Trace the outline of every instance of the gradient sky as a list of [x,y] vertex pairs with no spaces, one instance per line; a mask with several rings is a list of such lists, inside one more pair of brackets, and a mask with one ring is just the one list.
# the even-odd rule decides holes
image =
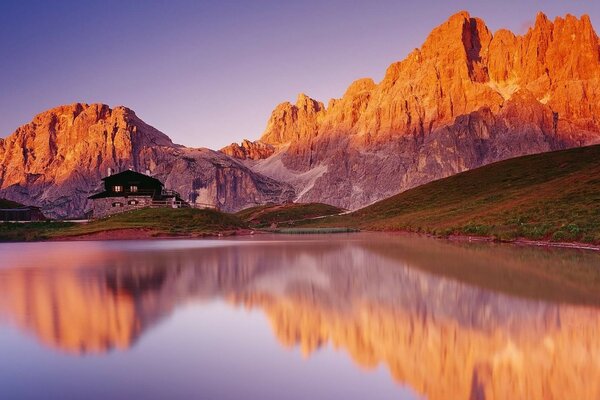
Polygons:
[[78,102],[102,102],[112,106],[125,105],[133,109],[139,117],[167,134],[176,142],[189,146],[218,148],[243,138],[257,139],[263,131],[271,111],[280,101],[294,101],[300,91],[324,102],[333,97],[340,97],[352,80],[368,76],[380,81],[388,64],[402,59],[414,48],[420,46],[430,31],[462,8],[485,20],[492,31],[505,27],[522,34],[533,23],[537,11],[543,11],[551,18],[569,13],[579,16],[587,12],[596,27],[600,26],[600,4],[599,0],[581,1],[434,1],[430,0],[404,1],[251,1],[106,1],[52,1],[2,0],[0,11],[0,137],[6,136],[40,112],[57,105]]

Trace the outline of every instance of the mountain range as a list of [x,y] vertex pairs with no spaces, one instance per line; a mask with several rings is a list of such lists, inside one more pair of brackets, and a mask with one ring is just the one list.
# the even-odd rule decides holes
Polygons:
[[108,174],[108,170],[119,171],[130,169],[150,173],[160,178],[167,188],[176,190],[188,200],[218,205],[223,211],[232,211],[252,205],[268,202],[284,202],[293,198],[294,192],[290,185],[279,182],[254,172],[235,159],[219,152],[203,148],[189,148],[174,144],[166,135],[141,121],[132,110],[122,107],[111,108],[101,104],[77,104],[53,108],[38,115],[29,123],[17,129],[15,133],[0,142],[0,196],[23,203],[41,206],[48,216],[59,218],[82,216],[91,206],[88,196],[99,189],[100,179]]
[[134,112],[124,107],[78,104],[58,107],[41,114],[0,142],[0,197],[43,207],[51,217],[81,216],[90,206],[86,198],[109,168],[147,170],[189,200],[215,204],[227,212],[266,202],[322,202],[353,210],[421,184],[504,159],[530,154],[600,143],[600,42],[587,15],[579,18],[569,15],[551,21],[541,12],[532,27],[522,36],[503,29],[492,34],[483,21],[461,11],[433,30],[419,49],[415,49],[403,60],[389,66],[381,83],[365,77],[352,83],[342,97],[325,104],[301,93],[294,105],[286,101],[275,108],[260,139],[231,145],[219,151],[187,148],[173,143],[166,135],[141,121]]

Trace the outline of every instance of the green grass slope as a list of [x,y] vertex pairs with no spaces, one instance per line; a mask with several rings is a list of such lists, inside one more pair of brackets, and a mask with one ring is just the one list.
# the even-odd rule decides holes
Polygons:
[[573,241],[600,244],[600,145],[527,156],[503,161],[426,184],[384,200],[345,216],[333,217],[318,221],[307,221],[304,226],[345,226],[373,230],[405,230],[445,235],[456,234],[491,236],[505,240],[524,238],[536,240]]
[[146,231],[149,236],[198,236],[211,235],[245,228],[247,224],[236,216],[209,209],[204,210],[194,209],[147,208],[114,215],[110,217],[85,223],[59,222],[13,223],[0,223],[0,241],[22,241],[55,239],[72,237],[112,231],[137,229]]
[[337,207],[321,203],[290,203],[292,204],[271,205],[267,205],[252,207],[239,212],[235,215],[255,227],[269,227],[272,223],[281,226],[293,226],[296,221],[305,220],[338,214],[345,211]]

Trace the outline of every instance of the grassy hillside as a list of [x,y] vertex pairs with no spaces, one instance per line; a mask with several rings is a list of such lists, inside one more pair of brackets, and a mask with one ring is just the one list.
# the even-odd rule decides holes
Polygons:
[[110,217],[85,223],[53,221],[24,223],[0,223],[0,241],[23,241],[61,239],[103,233],[102,239],[115,237],[124,230],[133,231],[129,237],[176,236],[193,237],[225,233],[247,228],[269,227],[273,223],[283,227],[293,226],[295,220],[308,220],[315,217],[340,213],[342,209],[324,204],[296,204],[274,205],[254,207],[235,214],[228,214],[213,210],[188,209],[148,208],[114,215]]
[[271,205],[266,205],[253,207],[240,211],[235,215],[255,227],[268,227],[274,224],[281,226],[293,226],[297,221],[338,214],[344,211],[337,207],[321,203],[291,203],[293,204]]
[[493,164],[424,185],[384,200],[345,216],[333,217],[318,221],[307,221],[304,226],[345,226],[373,230],[405,230],[445,235],[450,234],[461,234],[489,236],[507,240],[518,238],[561,241],[576,241],[600,244],[600,145],[517,158]]
[[171,209],[167,208],[153,209],[147,208],[115,215],[110,217],[86,223],[54,222],[19,223],[6,223],[0,224],[0,241],[11,241],[42,240],[71,237],[90,234],[128,229],[137,229],[145,231],[148,236],[200,236],[220,233],[245,228],[247,224],[234,215],[222,213],[214,210],[186,209]]

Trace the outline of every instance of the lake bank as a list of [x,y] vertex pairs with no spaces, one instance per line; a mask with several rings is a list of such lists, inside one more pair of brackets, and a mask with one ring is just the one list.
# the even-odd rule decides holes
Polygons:
[[457,234],[445,236],[419,233],[408,231],[377,231],[359,230],[350,228],[310,229],[303,230],[299,229],[263,230],[244,229],[232,230],[215,233],[201,233],[182,235],[169,235],[147,229],[135,228],[127,228],[102,231],[74,236],[56,236],[50,239],[37,241],[85,241],[108,240],[150,240],[173,239],[187,240],[200,239],[208,239],[222,237],[253,236],[273,234],[280,235],[304,235],[327,234],[366,233],[384,233],[394,235],[400,235],[431,238],[442,241],[496,243],[524,246],[574,249],[596,251],[600,251],[600,245],[577,242],[555,242],[548,240],[530,240],[523,238],[519,238],[512,240],[499,240],[494,237],[461,235]]
[[[572,248],[600,251],[600,243],[585,243],[575,237],[567,241],[563,236],[547,235],[543,237],[521,236],[515,233],[508,235],[490,234],[484,229],[439,228],[435,225],[420,226],[418,220],[407,226],[388,224],[387,219],[365,219],[360,211],[348,214],[337,208],[317,203],[262,206],[255,207],[232,214],[211,210],[187,209],[143,209],[117,214],[107,218],[85,222],[53,221],[22,223],[0,223],[0,242],[63,241],[109,240],[186,239],[238,236],[269,233],[288,234],[315,234],[365,232],[383,232],[401,234],[423,235],[447,240],[513,243],[519,245]],[[507,232],[512,227],[508,226],[496,226],[496,230]]]

